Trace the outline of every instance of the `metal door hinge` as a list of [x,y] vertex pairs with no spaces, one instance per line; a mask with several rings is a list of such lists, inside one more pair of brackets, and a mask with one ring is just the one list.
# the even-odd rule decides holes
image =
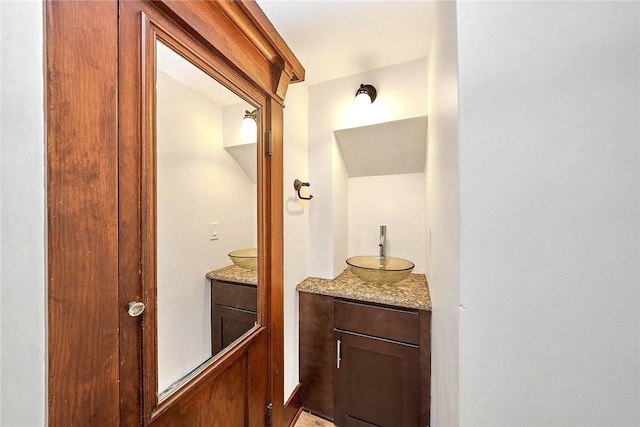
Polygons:
[[271,130],[266,133],[267,144],[266,145],[267,155],[271,156],[272,154],[273,138]]
[[272,414],[273,406],[272,402],[269,402],[267,405],[267,413],[266,426],[269,427],[272,425]]

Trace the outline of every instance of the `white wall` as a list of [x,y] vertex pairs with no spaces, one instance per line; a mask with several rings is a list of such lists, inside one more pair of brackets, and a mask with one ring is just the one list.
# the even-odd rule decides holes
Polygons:
[[347,267],[345,261],[348,257],[349,216],[348,212],[349,192],[349,178],[344,161],[335,136],[332,136],[331,148],[332,152],[332,217],[333,219],[332,224],[333,234],[332,261],[333,273],[331,279],[337,276]]
[[386,242],[386,255],[410,260],[415,263],[414,273],[425,273],[425,240],[424,229],[425,207],[425,174],[421,173],[358,177],[350,178],[348,184],[349,188],[348,213],[348,256],[367,255],[379,255],[379,225],[387,225]]
[[[459,286],[459,233],[460,219],[459,215],[458,160],[458,101],[456,19],[456,2],[439,1],[434,4],[434,23],[431,42],[429,64],[429,121],[426,172],[426,224],[425,231],[427,235],[426,270],[432,301],[432,372],[431,381],[432,399],[431,426],[458,426],[458,358]],[[428,231],[431,227],[431,244],[429,248]]]
[[[427,115],[427,59],[423,58],[309,86],[309,165],[310,189],[314,197],[309,206],[309,231],[310,259],[309,276],[333,278],[346,268],[345,260],[348,255],[348,201],[350,196],[348,178],[333,130]],[[354,107],[353,99],[356,91],[361,83],[373,84],[378,89],[378,97],[364,115]]]
[[333,216],[333,151],[336,149],[330,122],[326,115],[332,110],[332,97],[325,97],[321,89],[317,90],[314,86],[309,86],[308,91],[308,160],[310,192],[314,197],[309,206],[309,275],[317,277],[334,278],[333,254],[334,238],[333,229],[334,225]]
[[[232,264],[227,255],[232,250],[256,247],[256,187],[234,159],[223,147],[223,109],[209,99],[158,71],[157,143],[158,251],[158,351],[159,389],[162,390],[203,362],[211,356],[210,284],[205,275],[208,271]],[[209,222],[219,223],[219,240],[209,240]]]
[[460,302],[467,310],[460,313],[460,424],[466,426],[635,426],[639,425],[639,220],[640,58],[639,4],[635,2],[508,2],[482,3],[461,1],[458,6],[460,173]]
[[308,276],[309,256],[309,217],[308,212],[309,202],[299,200],[293,186],[294,179],[308,180],[308,88],[305,82],[291,85],[286,95],[284,115],[284,254],[284,399],[287,400],[299,382],[298,319],[298,295],[295,289],[296,285]]
[[39,2],[4,2],[0,3],[0,108],[1,112],[0,129],[0,368],[0,426],[43,426],[46,419],[46,389],[45,250],[44,120],[43,67],[43,4]]

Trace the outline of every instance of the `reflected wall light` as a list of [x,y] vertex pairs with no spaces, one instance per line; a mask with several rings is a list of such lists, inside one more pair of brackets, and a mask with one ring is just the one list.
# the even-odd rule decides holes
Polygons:
[[354,102],[358,105],[363,105],[361,106],[369,105],[374,102],[377,96],[377,92],[374,86],[369,84],[361,84],[356,93],[355,100]]
[[257,138],[257,115],[256,110],[251,111],[247,110],[246,111],[241,125],[240,138],[249,141],[256,142]]

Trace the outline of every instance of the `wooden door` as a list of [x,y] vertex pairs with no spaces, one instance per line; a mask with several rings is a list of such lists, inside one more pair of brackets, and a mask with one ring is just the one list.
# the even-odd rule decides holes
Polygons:
[[[268,97],[258,89],[248,77],[239,75],[237,68],[186,22],[180,22],[177,15],[167,8],[146,2],[124,1],[120,5],[119,86],[119,235],[120,303],[126,306],[131,301],[140,301],[147,307],[140,317],[132,317],[126,310],[121,313],[121,389],[131,396],[141,389],[141,395],[131,400],[138,405],[122,405],[122,420],[141,421],[143,425],[236,426],[262,426],[268,423],[268,406],[271,400],[269,385],[270,360],[268,356],[269,331],[273,322],[268,301],[270,281],[267,275],[271,266],[266,262],[270,239],[281,237],[265,234],[270,215],[266,184],[275,170],[268,167],[265,127],[270,128],[271,121]],[[258,112],[257,164],[258,188],[257,214],[258,222],[259,283],[258,326],[247,336],[222,353],[214,346],[212,354],[199,361],[180,379],[163,391],[160,382],[160,293],[159,218],[160,166],[159,141],[160,133],[158,74],[159,42],[164,45],[190,66],[194,66],[223,87],[251,102]],[[185,139],[178,139],[174,143],[184,145]],[[248,327],[253,327],[256,315]],[[187,92],[191,88],[180,86]]]
[[[253,0],[208,2],[186,0],[142,2],[123,1],[77,2],[46,0],[46,72],[48,233],[48,425],[148,425],[223,426],[266,425],[267,402],[273,402],[272,425],[283,424],[282,280],[282,105],[289,82],[303,80],[305,71]],[[149,122],[141,112],[148,106],[149,56],[145,54],[151,30],[172,34],[198,58],[216,57],[221,69],[227,66],[227,77],[261,108],[261,146],[266,150],[266,133],[270,133],[269,155],[261,158],[260,208],[260,247],[263,251],[259,305],[259,328],[158,406],[152,373],[155,363],[148,348],[153,346],[153,312],[152,261],[153,234],[148,232],[151,219],[149,199]],[[146,302],[148,310],[139,317],[130,317],[125,309],[130,301]]]

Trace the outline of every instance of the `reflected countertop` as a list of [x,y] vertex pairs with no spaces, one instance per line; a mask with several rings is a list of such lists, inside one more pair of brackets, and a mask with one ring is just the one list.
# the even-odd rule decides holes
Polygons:
[[339,276],[332,280],[309,277],[298,284],[296,288],[299,292],[305,292],[369,302],[414,309],[431,311],[431,300],[425,274],[411,274],[400,282],[389,285],[372,284],[363,281],[353,274],[350,270],[346,269]]
[[230,265],[219,269],[211,271],[206,274],[206,279],[212,279],[221,281],[239,283],[253,285],[257,286],[258,282],[257,271],[244,268],[234,265]]

